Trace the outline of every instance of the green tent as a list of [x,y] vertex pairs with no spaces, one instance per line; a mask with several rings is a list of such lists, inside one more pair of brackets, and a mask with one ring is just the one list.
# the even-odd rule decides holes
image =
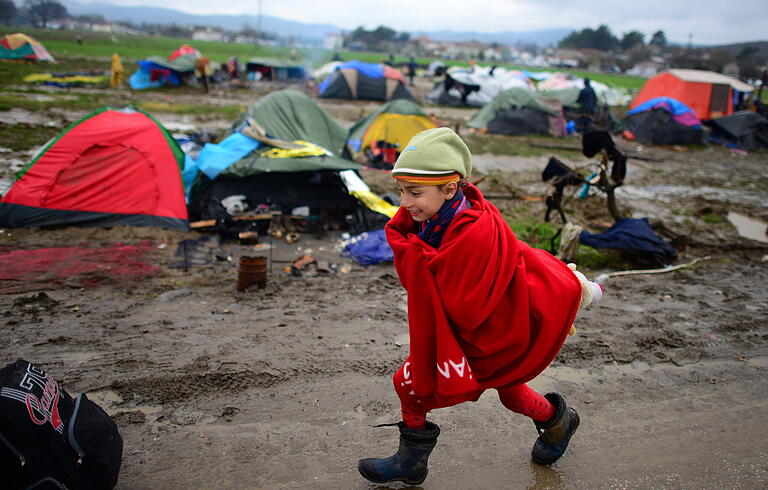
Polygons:
[[[360,182],[363,191],[370,192],[362,181],[350,174],[363,167],[352,161],[342,158],[347,132],[320,107],[305,94],[297,90],[285,89],[268,95],[258,100],[233,124],[232,133],[226,140],[242,138],[258,141],[258,146],[243,157],[226,166],[213,179],[201,173],[192,193],[189,205],[191,219],[227,218],[224,202],[229,198],[236,197],[246,202],[249,210],[260,209],[279,209],[285,214],[292,214],[297,207],[308,211],[308,220],[316,223],[324,219],[333,223],[368,229],[374,224],[381,225],[389,218],[383,215],[374,216],[365,207],[356,193],[346,184],[349,177]],[[349,223],[350,218],[356,225]]]
[[560,100],[563,106],[570,107],[577,107],[578,103],[577,102],[581,89],[577,87],[573,87],[569,88],[566,88],[539,92],[542,96],[555,99]]
[[272,146],[264,145],[230,166],[219,175],[224,176],[232,176],[243,177],[264,172],[297,172],[302,171],[360,169],[361,166],[349,160],[342,158],[347,133],[342,126],[306,95],[296,90],[286,89],[271,93],[252,104],[233,126],[233,132],[246,126],[248,118],[262,127],[268,137],[290,142],[295,141],[304,141],[323,148],[328,154],[321,156],[312,156],[276,158],[270,158],[263,156],[272,150]]
[[544,100],[534,92],[528,89],[516,87],[507,90],[496,96],[492,101],[487,104],[468,121],[468,126],[478,129],[484,129],[496,116],[498,112],[511,109],[521,109],[526,108],[538,110],[556,117],[560,115],[560,110],[553,104],[549,101]]

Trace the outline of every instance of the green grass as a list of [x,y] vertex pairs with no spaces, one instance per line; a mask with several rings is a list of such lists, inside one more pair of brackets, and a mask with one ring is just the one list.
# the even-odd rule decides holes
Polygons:
[[42,111],[52,107],[56,107],[77,110],[94,110],[104,105],[104,99],[101,95],[93,94],[84,94],[74,94],[76,98],[68,98],[54,94],[46,94],[54,100],[40,100],[28,99],[23,97],[4,95],[0,95],[0,110],[9,110],[13,108],[25,109],[31,111]]
[[[549,155],[553,152],[552,148],[535,147],[530,143],[550,143],[553,145],[567,145],[568,143],[561,138],[539,135],[534,137],[524,136],[512,136],[481,133],[476,133],[463,134],[463,138],[470,150],[474,154],[482,154],[489,153],[493,155],[505,155],[529,157],[534,156]],[[574,150],[564,149],[557,149],[558,152],[566,152],[566,154],[572,154],[581,153],[580,148]]]
[[706,213],[700,216],[700,217],[705,223],[712,224],[719,224],[724,222],[724,218],[720,215],[715,213]]
[[55,127],[41,126],[25,123],[7,124],[0,122],[0,136],[1,146],[8,148],[14,151],[23,151],[43,144],[60,132],[61,128]]
[[[521,206],[512,211],[505,212],[503,216],[517,237],[532,247],[541,249],[551,252],[553,244],[556,253],[559,244],[559,236],[553,243],[552,239],[561,227],[550,222],[544,222],[532,216],[527,206]],[[617,251],[605,250],[599,250],[583,245],[579,245],[576,263],[580,270],[591,271],[607,269],[618,270],[632,267]]]
[[220,115],[224,118],[234,120],[244,112],[246,108],[244,106],[237,104],[220,106],[216,105],[204,105],[198,104],[158,102],[154,101],[142,101],[135,104],[141,109],[151,113],[156,112],[197,115],[215,114]]

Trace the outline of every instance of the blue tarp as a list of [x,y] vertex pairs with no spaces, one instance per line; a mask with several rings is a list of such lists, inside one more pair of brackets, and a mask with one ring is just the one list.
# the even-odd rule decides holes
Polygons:
[[213,181],[221,172],[259,147],[262,143],[239,132],[234,132],[218,144],[208,143],[200,150],[197,160],[192,159],[189,155],[185,155],[185,164],[183,174],[183,180],[188,195],[198,171],[202,172]]
[[377,63],[367,63],[356,60],[352,60],[337,66],[333,73],[320,83],[318,87],[319,93],[323,93],[329,84],[336,71],[340,69],[354,69],[368,77],[378,79],[384,78],[384,69],[382,65]]
[[695,129],[701,128],[701,122],[693,111],[686,105],[676,99],[662,96],[653,98],[641,104],[628,112],[628,115],[636,114],[658,108],[662,108],[672,114],[674,120],[679,123]]
[[181,77],[178,72],[158,64],[151,61],[137,61],[139,68],[128,80],[128,84],[135,90],[143,90],[149,88],[161,87],[164,85],[173,85],[177,86],[181,85]]
[[677,253],[669,244],[655,234],[648,222],[647,218],[636,219],[630,218],[623,218],[616,222],[611,228],[604,232],[595,234],[583,230],[579,236],[580,243],[595,248],[610,248],[622,250],[642,256],[651,257],[662,263],[667,263],[677,258]]
[[372,231],[363,233],[352,238],[348,244],[343,247],[342,256],[349,257],[363,265],[372,265],[394,260],[394,254],[387,242],[384,229]]
[[523,74],[529,78],[529,79],[533,79],[538,81],[545,80],[551,77],[551,73],[547,72],[533,72],[526,70],[521,70]]
[[181,85],[181,77],[179,73],[175,71],[151,61],[138,61],[139,68],[129,79],[129,84],[132,89],[140,90],[159,87],[165,85],[170,85],[177,86]]
[[668,110],[672,115],[679,115],[690,112],[693,112],[688,106],[674,98],[661,96],[653,98],[641,104],[628,112],[628,114],[633,114],[648,111],[660,105]]
[[232,164],[241,159],[260,146],[260,142],[239,132],[234,132],[218,144],[214,144],[208,143],[202,148],[196,161],[198,168],[212,180],[216,179],[218,175]]

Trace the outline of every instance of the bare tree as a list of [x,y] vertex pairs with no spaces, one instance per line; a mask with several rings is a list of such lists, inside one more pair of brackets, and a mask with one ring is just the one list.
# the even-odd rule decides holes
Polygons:
[[15,5],[12,0],[0,0],[0,24],[4,24],[9,25],[15,18],[17,14],[17,10]]
[[50,21],[55,19],[66,18],[68,15],[66,8],[56,0],[25,0],[25,6],[28,11],[33,24],[39,27],[45,28]]

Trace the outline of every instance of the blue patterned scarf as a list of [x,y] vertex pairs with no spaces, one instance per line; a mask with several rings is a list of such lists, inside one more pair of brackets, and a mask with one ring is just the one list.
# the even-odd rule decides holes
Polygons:
[[445,201],[435,215],[427,221],[418,224],[418,236],[424,241],[435,249],[439,248],[444,234],[451,222],[458,212],[471,206],[459,187],[452,199]]

